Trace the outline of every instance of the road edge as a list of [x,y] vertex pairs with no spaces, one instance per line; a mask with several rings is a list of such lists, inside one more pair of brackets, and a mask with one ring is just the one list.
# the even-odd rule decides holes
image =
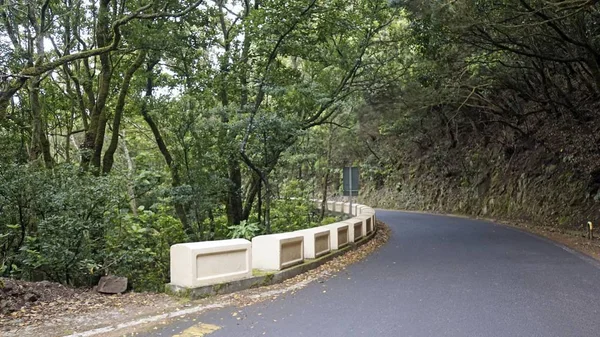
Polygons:
[[[595,267],[600,269],[600,256],[595,256],[576,246],[566,244],[544,235],[544,232],[534,231],[534,229],[543,230],[543,227],[528,224],[523,226],[512,223],[508,220],[490,218],[460,214],[444,213],[436,213],[423,211],[391,209],[373,208],[377,211],[386,211],[407,213],[450,217],[487,222],[491,224],[501,226],[505,228],[517,231],[558,247],[570,253],[587,262]],[[566,238],[575,238],[575,236],[558,232],[552,232]]]

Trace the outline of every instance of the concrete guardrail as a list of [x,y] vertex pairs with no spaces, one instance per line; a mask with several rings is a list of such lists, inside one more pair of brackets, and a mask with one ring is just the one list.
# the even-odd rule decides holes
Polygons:
[[240,239],[235,240],[213,241],[179,244],[173,245],[170,249],[170,269],[171,283],[178,286],[188,288],[193,288],[240,279],[252,276],[251,244],[248,240]]
[[304,260],[304,235],[294,232],[257,236],[252,239],[252,251],[253,255],[252,262],[253,268],[263,270],[281,270],[303,262]]
[[[233,282],[238,282],[238,287],[230,286],[232,292],[241,287],[248,287],[258,285],[250,282],[257,278],[252,271],[271,272],[279,271],[299,265],[308,260],[319,259],[359,241],[373,233],[375,229],[375,211],[368,206],[343,202],[327,201],[326,206],[328,211],[346,214],[354,217],[346,220],[314,228],[285,233],[257,236],[250,241],[241,239],[176,244],[171,247],[170,256],[170,269],[171,281],[166,287],[175,292],[195,291],[200,294],[210,294],[216,291],[203,289],[209,286],[229,285]],[[321,202],[314,200],[316,207],[321,208]]]
[[314,228],[302,230],[295,232],[304,236],[304,259],[314,259],[329,253],[331,250],[331,230],[323,226]]
[[350,241],[350,237],[349,228],[350,224],[343,222],[339,222],[328,225],[322,227],[330,228],[330,245],[332,250],[338,250],[348,245]]

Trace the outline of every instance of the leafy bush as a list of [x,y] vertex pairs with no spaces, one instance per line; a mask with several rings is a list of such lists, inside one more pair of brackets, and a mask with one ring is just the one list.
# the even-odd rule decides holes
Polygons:
[[312,209],[311,205],[307,201],[292,199],[280,199],[272,201],[271,218],[271,231],[274,233],[288,232],[313,227],[317,225],[313,218],[311,213]]
[[250,240],[255,236],[260,233],[261,229],[259,228],[258,223],[251,223],[245,220],[244,220],[238,225],[229,226],[228,229],[231,231],[229,236],[233,239],[242,238]]
[[1,244],[0,257],[1,265],[6,265],[4,273],[31,280],[46,279],[64,283],[77,285],[90,283],[92,279],[88,270],[99,263],[103,252],[103,234],[109,225],[105,214],[119,205],[119,180],[115,178],[95,177],[82,173],[71,165],[62,165],[50,170],[46,170],[24,165],[0,167],[0,190],[2,209],[0,213]]
[[326,225],[334,223],[340,221],[340,219],[339,217],[329,216],[325,216],[321,221],[320,225]]
[[0,274],[34,281],[44,279],[74,285],[93,285],[101,275],[112,273],[128,277],[136,290],[159,290],[168,281],[170,245],[187,241],[179,222],[169,207],[159,203],[151,210],[140,208],[138,218],[128,212],[123,181],[116,175],[98,177],[83,173],[74,166],[60,165],[51,170],[41,169],[32,166],[14,165],[0,167],[0,263]]
[[133,288],[138,291],[146,290],[157,291],[162,290],[164,285],[169,279],[170,245],[187,241],[184,232],[179,220],[172,216],[172,210],[167,206],[161,205],[152,210],[145,210],[141,206],[138,218],[125,212],[118,212],[113,218],[114,224],[106,234],[106,246],[104,262],[102,268],[104,273],[110,273],[128,277]]

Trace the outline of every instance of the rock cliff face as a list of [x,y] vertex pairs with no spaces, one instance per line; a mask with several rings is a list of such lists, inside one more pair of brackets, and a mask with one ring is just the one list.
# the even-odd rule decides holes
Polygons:
[[425,156],[418,159],[405,158],[404,163],[389,173],[383,183],[367,183],[362,194],[362,201],[375,207],[459,214],[516,221],[530,224],[557,227],[569,231],[583,231],[586,221],[600,221],[599,189],[598,174],[582,172],[568,162],[556,162],[551,155],[539,149],[516,154],[507,155],[498,149],[480,149],[476,151],[451,152],[445,153],[441,161],[430,156]]

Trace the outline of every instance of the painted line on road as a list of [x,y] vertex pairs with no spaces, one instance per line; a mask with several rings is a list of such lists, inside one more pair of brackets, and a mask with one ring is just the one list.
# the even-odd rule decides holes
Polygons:
[[[234,303],[230,300],[216,304],[194,307],[173,312],[153,316],[119,324],[117,325],[99,328],[83,332],[71,334],[63,337],[90,337],[117,331],[119,330],[133,327],[150,323],[154,323],[172,318],[180,317],[185,315],[198,313],[204,311],[214,309],[220,309],[231,305]],[[265,291],[248,297],[255,299],[270,297],[299,290],[318,278],[328,274],[327,272],[323,272],[281,289]]]
[[171,337],[203,337],[216,331],[220,329],[221,327],[214,325],[201,323],[184,330],[178,334]]
[[95,329],[79,333],[72,334],[64,337],[89,337],[107,333],[144,324],[153,323],[168,319],[196,313],[207,310],[214,309],[219,309],[228,306],[231,302],[227,301],[222,303],[203,306],[194,307],[173,312],[153,316],[119,324],[117,325],[100,328]]

